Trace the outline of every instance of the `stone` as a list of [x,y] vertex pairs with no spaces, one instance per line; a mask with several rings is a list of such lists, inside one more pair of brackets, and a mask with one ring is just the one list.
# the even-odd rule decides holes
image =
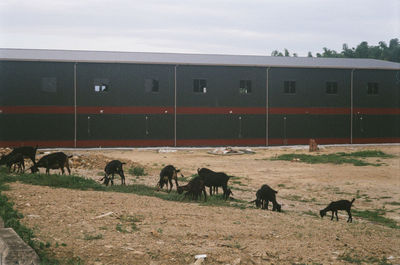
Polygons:
[[39,265],[40,261],[38,256],[34,250],[24,242],[12,228],[0,228],[0,264],[6,265],[8,264],[31,265]]

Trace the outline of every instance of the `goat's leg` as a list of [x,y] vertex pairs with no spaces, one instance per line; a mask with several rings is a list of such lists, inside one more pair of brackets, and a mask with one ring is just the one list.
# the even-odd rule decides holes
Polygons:
[[111,182],[111,186],[113,186],[114,182],[114,173],[112,173]]
[[62,166],[60,167],[62,174],[63,176],[65,172],[64,170],[64,167]]
[[66,160],[65,167],[67,168],[69,175],[71,175],[71,171],[69,166],[69,162],[67,161]]
[[[169,185],[170,183],[170,188],[168,192],[171,192],[173,186],[172,179],[168,179]],[[167,188],[168,190],[168,185]]]
[[202,190],[203,191],[204,197],[204,201],[208,200],[207,199],[206,190],[204,186]]
[[228,197],[227,194],[227,184],[226,183],[222,185],[223,191],[223,196],[226,201]]
[[335,213],[337,221],[338,221],[338,211],[336,209]]
[[352,216],[350,210],[346,210],[348,214],[349,217],[348,218],[347,222],[352,222]]
[[331,213],[332,212],[331,220],[333,220],[334,216],[334,211],[332,209]]

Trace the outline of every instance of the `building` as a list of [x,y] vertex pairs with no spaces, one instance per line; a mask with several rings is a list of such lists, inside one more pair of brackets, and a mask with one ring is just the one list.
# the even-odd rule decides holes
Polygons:
[[379,143],[400,143],[400,64],[372,59],[353,59],[220,55],[115,52],[49,50],[0,49],[0,146],[38,145],[44,147],[130,147],[153,146],[257,146],[307,144],[311,137],[321,144]]

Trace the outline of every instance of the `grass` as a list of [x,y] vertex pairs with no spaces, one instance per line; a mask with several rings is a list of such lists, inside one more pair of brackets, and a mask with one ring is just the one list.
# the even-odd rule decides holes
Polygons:
[[298,159],[302,162],[313,164],[320,163],[325,163],[340,164],[349,163],[355,166],[381,166],[383,163],[371,163],[358,159],[359,158],[377,157],[382,158],[391,158],[395,156],[387,154],[381,151],[373,150],[365,150],[367,151],[362,151],[350,153],[345,153],[341,152],[330,154],[315,155],[301,154],[285,154],[281,155],[271,158],[271,160],[275,160],[294,161]]
[[340,260],[345,261],[349,263],[362,264],[373,264],[384,265],[388,265],[393,264],[388,262],[386,257],[383,257],[380,259],[376,257],[366,256],[368,257],[360,257],[359,255],[351,253],[352,252],[346,252],[338,256],[338,260]]
[[319,215],[316,213],[310,210],[308,211],[303,211],[303,214],[319,218]]
[[392,201],[394,202],[388,202],[384,204],[386,204],[398,206],[400,205],[400,202]]
[[146,173],[144,168],[139,166],[135,166],[137,167],[129,168],[128,173],[135,176],[145,176],[148,174]]
[[93,240],[102,239],[103,237],[103,235],[102,234],[92,235],[85,234],[84,236],[84,240]]
[[352,212],[353,216],[361,217],[362,218],[367,220],[371,222],[377,223],[388,227],[396,229],[400,229],[400,227],[395,220],[388,218],[384,217],[386,211],[384,209],[366,210],[361,210],[363,211],[352,209]]

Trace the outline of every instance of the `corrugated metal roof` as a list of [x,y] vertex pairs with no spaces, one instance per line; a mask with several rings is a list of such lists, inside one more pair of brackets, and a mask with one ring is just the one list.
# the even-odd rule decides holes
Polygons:
[[304,57],[281,57],[267,56],[245,55],[228,55],[206,54],[160,53],[138,52],[122,52],[100,51],[59,50],[27,49],[12,49],[0,48],[0,60],[50,61],[79,62],[129,63],[158,64],[187,65],[213,65],[236,66],[276,67],[316,68],[335,68],[358,69],[373,69],[400,70],[400,63],[371,59],[328,58]]

